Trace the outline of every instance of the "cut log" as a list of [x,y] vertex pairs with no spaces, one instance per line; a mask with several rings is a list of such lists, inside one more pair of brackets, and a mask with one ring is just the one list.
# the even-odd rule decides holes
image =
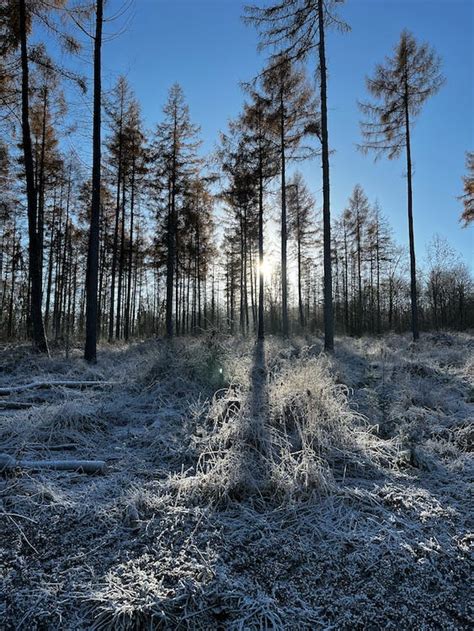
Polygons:
[[0,454],[0,471],[6,471],[18,469],[41,470],[48,470],[71,471],[90,474],[104,473],[106,469],[106,465],[105,461],[97,460],[29,460],[17,459],[7,454]]
[[33,403],[22,402],[16,401],[0,401],[0,411],[3,410],[13,410],[26,409],[30,408],[35,404]]
[[7,396],[11,394],[21,392],[32,389],[43,389],[55,387],[61,387],[76,388],[80,389],[90,387],[107,387],[115,385],[118,382],[94,381],[75,381],[67,380],[63,381],[59,380],[54,381],[40,382],[34,382],[17,386],[12,386],[0,388],[0,396]]

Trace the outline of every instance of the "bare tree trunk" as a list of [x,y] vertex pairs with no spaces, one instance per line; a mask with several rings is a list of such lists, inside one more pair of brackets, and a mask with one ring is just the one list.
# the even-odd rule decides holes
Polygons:
[[48,326],[50,311],[50,306],[52,283],[53,261],[53,256],[55,237],[55,226],[56,204],[56,189],[55,187],[53,202],[52,222],[51,227],[50,245],[49,252],[48,264],[47,285],[46,296],[45,319],[44,318],[45,326],[46,331]]
[[86,328],[85,359],[90,362],[96,362],[97,332],[97,299],[98,277],[99,234],[100,212],[101,157],[101,55],[103,12],[103,0],[97,0],[96,9],[96,28],[94,44],[94,96],[93,119],[93,158],[92,181],[92,197],[86,279],[86,292],[87,296],[86,311]]
[[299,194],[297,188],[296,196],[297,210],[296,208],[297,213],[296,217],[297,223],[297,263],[298,271],[297,269],[298,277],[298,300],[299,314],[300,326],[304,328],[305,322],[303,305],[302,290],[302,264],[301,241],[300,219],[299,200]]
[[123,113],[123,98],[121,98],[121,105],[119,127],[119,138],[118,159],[117,176],[116,199],[115,216],[114,233],[112,259],[110,305],[108,336],[108,341],[111,342],[113,341],[115,314],[115,289],[117,260],[118,238],[120,211],[121,190],[122,176],[122,149],[123,139],[122,135]]
[[106,238],[108,225],[106,213],[105,214],[103,205],[101,202],[100,209],[100,236],[99,267],[98,290],[98,334],[99,340],[102,336],[104,323],[103,318],[103,314],[106,309],[106,297],[103,290],[104,284],[104,278],[106,275],[106,254],[107,250],[106,243]]
[[13,335],[13,322],[14,302],[15,288],[16,278],[17,256],[17,250],[18,246],[16,234],[16,222],[14,226],[13,237],[12,262],[11,277],[11,288],[9,306],[8,321],[8,325],[7,330],[8,338],[11,339]]
[[115,335],[116,339],[120,339],[121,335],[122,306],[122,298],[123,280],[125,256],[125,214],[126,196],[125,177],[124,179],[122,189],[122,202],[121,225],[120,248],[120,252],[118,276],[117,301],[116,316],[116,326]]
[[125,317],[124,334],[124,338],[128,341],[131,328],[131,324],[130,320],[131,314],[131,297],[132,275],[133,236],[134,224],[135,178],[135,159],[134,157],[132,164],[131,193],[130,206],[130,227],[128,259],[128,272]]
[[244,248],[243,267],[244,271],[243,278],[243,284],[242,289],[244,293],[244,303],[245,325],[245,330],[248,334],[249,326],[249,316],[248,293],[248,230],[247,211],[247,207],[245,207],[244,218]]
[[240,246],[240,294],[239,296],[240,300],[240,311],[239,320],[240,330],[243,335],[245,331],[244,306],[244,293],[243,289],[244,285],[244,233],[243,218],[242,207],[239,207],[239,222],[240,232],[239,236]]
[[344,274],[345,278],[344,297],[344,304],[345,326],[345,333],[347,334],[349,331],[349,302],[348,293],[349,289],[348,268],[348,256],[347,239],[347,235],[346,226],[344,226]]
[[417,291],[416,280],[416,265],[414,237],[413,214],[412,185],[412,167],[411,156],[410,133],[409,108],[408,103],[408,91],[405,85],[405,110],[406,144],[407,178],[408,217],[409,233],[410,266],[411,286],[411,305],[412,329],[413,341],[419,340],[418,319]]
[[282,332],[284,336],[288,336],[289,332],[288,311],[288,294],[287,271],[287,220],[286,197],[286,167],[285,144],[285,127],[284,112],[283,89],[280,95],[280,142],[281,164],[281,272],[282,276],[281,280],[282,286]]
[[324,12],[323,0],[318,0],[319,40],[318,48],[319,56],[320,82],[321,116],[322,169],[323,175],[323,223],[324,275],[324,313],[325,351],[332,352],[334,348],[334,327],[333,314],[332,291],[331,246],[330,201],[329,149],[328,138],[327,109],[327,84],[325,51]]
[[173,291],[174,275],[175,253],[175,244],[174,225],[175,221],[174,214],[174,199],[175,195],[174,190],[174,183],[173,181],[169,182],[171,187],[167,223],[167,263],[166,286],[166,334],[168,338],[173,337],[173,319],[172,315],[173,305]]
[[264,253],[263,246],[263,185],[262,162],[262,156],[260,156],[259,190],[259,204],[258,227],[258,239],[259,261],[259,284],[258,307],[258,330],[257,335],[260,340],[264,340],[264,285],[263,262]]
[[377,235],[376,258],[376,289],[377,311],[377,333],[381,334],[381,315],[380,276],[380,254],[379,231],[379,226],[377,222]]
[[[38,217],[37,228],[38,238],[39,260],[39,265],[41,276],[43,271],[44,249],[44,216],[45,194],[45,162],[46,140],[46,125],[47,103],[47,88],[45,88],[43,98],[42,127],[41,145],[39,171],[38,196]],[[41,283],[41,295],[43,292],[43,287]]]
[[361,224],[359,210],[357,210],[356,217],[357,224],[356,231],[357,255],[357,271],[358,293],[358,309],[357,307],[358,313],[357,317],[358,321],[357,328],[358,335],[362,335],[363,321],[362,287],[361,266]]
[[215,296],[215,269],[213,265],[212,281],[211,288],[211,319],[212,325],[214,328],[215,322],[216,303]]
[[38,351],[49,354],[42,314],[42,272],[40,266],[40,247],[37,229],[38,214],[37,209],[37,197],[34,178],[34,170],[29,115],[29,79],[26,14],[25,0],[19,0],[19,18],[21,53],[22,83],[21,87],[22,103],[22,138],[26,183],[28,218],[29,246],[29,275],[31,287],[30,304],[30,313],[33,341]]
[[252,317],[254,330],[255,329],[257,320],[256,293],[256,283],[254,282],[255,270],[253,252],[253,245],[251,241],[249,249],[250,277],[251,303]]

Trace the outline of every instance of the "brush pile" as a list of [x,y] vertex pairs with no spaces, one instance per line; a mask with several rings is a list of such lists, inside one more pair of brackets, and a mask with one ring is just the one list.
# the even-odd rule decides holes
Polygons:
[[[120,348],[103,348],[97,367],[86,366],[76,352],[67,359],[33,357],[26,348],[6,349],[0,357],[0,387],[7,389],[34,381],[51,382],[49,388],[20,390],[1,398],[19,405],[0,409],[0,452],[18,461],[99,460],[108,464],[103,474],[55,470],[11,470],[0,473],[0,564],[3,579],[0,612],[6,629],[134,630],[151,629],[349,629],[378,628],[469,629],[472,623],[469,596],[469,550],[473,540],[469,499],[473,477],[474,339],[468,335],[425,335],[415,350],[404,336],[357,340],[339,339],[334,358],[324,357],[318,339],[268,340],[262,344],[215,335],[169,342],[158,340]],[[104,386],[73,388],[53,384],[68,381],[102,382]]]

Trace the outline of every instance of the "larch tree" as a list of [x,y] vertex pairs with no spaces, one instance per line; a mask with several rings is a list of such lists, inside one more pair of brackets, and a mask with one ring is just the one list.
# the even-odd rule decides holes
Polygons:
[[101,57],[103,18],[103,0],[96,0],[96,5],[94,47],[94,84],[93,107],[93,139],[92,192],[86,276],[86,336],[84,357],[88,362],[96,362],[97,346],[98,314],[98,282],[100,214],[101,172]]
[[[182,88],[179,84],[174,84],[169,91],[168,99],[163,109],[164,121],[158,125],[152,149],[152,186],[163,205],[165,216],[166,254],[166,335],[170,338],[179,333],[179,307],[178,300],[179,278],[178,255],[180,246],[179,239],[179,201],[185,189],[185,181],[195,173],[199,165],[197,151],[201,143],[198,137],[199,127],[192,123]],[[175,305],[175,326],[173,326],[173,301]]]
[[440,68],[440,59],[428,44],[419,44],[411,33],[403,31],[391,57],[387,57],[384,64],[377,65],[373,77],[367,78],[367,89],[374,98],[373,102],[359,103],[362,112],[366,118],[361,124],[361,128],[364,142],[360,147],[365,152],[374,151],[377,157],[387,153],[389,159],[396,159],[405,150],[407,175],[407,202],[410,260],[411,316],[413,340],[419,339],[415,245],[413,214],[413,192],[412,185],[413,171],[411,149],[411,134],[413,122],[420,112],[428,98],[438,92],[444,81]]
[[327,94],[327,76],[325,36],[327,28],[335,26],[341,30],[347,30],[347,26],[334,12],[336,4],[344,2],[344,0],[281,0],[275,4],[266,7],[250,6],[246,8],[246,21],[256,26],[261,38],[260,47],[265,48],[278,49],[277,53],[272,56],[272,60],[282,53],[293,59],[306,59],[316,48],[319,79],[321,116],[320,133],[322,156],[323,212],[324,319],[325,350],[331,353],[334,347],[334,326],[332,284],[330,190],[330,179]]

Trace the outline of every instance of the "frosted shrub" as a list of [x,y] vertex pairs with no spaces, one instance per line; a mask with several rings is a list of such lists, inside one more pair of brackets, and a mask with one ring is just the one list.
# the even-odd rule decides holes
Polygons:
[[313,494],[324,495],[336,489],[338,484],[351,475],[371,475],[375,467],[395,463],[397,450],[394,441],[383,441],[375,436],[366,419],[349,407],[347,386],[336,384],[328,360],[322,356],[315,358],[308,350],[303,349],[297,358],[295,353],[273,358],[270,377],[257,363],[251,364],[250,378],[245,388],[232,387],[219,392],[213,399],[205,416],[202,428],[195,442],[200,454],[195,475],[176,482],[189,492],[198,494],[218,503],[250,496],[281,501],[285,498],[307,498]]

